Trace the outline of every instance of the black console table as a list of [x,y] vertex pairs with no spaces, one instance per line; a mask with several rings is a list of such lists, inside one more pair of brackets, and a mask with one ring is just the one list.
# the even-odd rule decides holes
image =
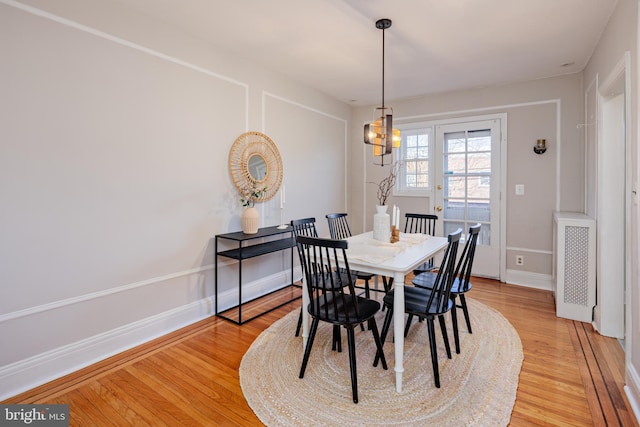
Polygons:
[[[246,301],[242,301],[242,268],[243,260],[291,248],[291,282],[269,293],[277,292],[288,287],[301,287],[293,283],[293,249],[296,245],[291,225],[283,230],[275,226],[272,227],[260,228],[256,234],[246,234],[242,232],[237,232],[215,235],[215,314],[224,319],[240,325],[276,309],[301,297],[295,297],[276,306],[267,309],[247,319],[242,319],[242,306],[265,295]],[[225,310],[221,313],[218,309],[218,260],[219,256],[238,260],[238,305]],[[236,242],[237,248],[225,250],[219,250],[219,240],[226,240]],[[226,313],[237,308],[237,320],[222,313]]]

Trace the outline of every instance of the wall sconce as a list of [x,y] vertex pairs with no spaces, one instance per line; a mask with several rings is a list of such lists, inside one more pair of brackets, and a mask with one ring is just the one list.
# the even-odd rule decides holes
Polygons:
[[533,151],[537,154],[542,154],[547,151],[546,150],[546,139],[537,139],[536,143],[533,148]]

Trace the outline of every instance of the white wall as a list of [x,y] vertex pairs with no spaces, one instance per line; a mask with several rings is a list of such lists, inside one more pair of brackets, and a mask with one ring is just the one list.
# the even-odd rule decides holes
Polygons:
[[[287,195],[286,220],[306,215],[323,219],[327,210],[345,210],[345,152],[350,107],[252,64],[216,50],[200,41],[123,8],[119,3],[77,0],[15,2],[2,0],[0,4],[0,127],[2,131],[0,165],[0,256],[3,266],[0,270],[0,336],[4,337],[0,359],[0,400],[212,314],[213,296],[214,235],[240,229],[241,204],[228,172],[228,152],[236,137],[249,130],[264,132],[274,140],[282,156]],[[246,296],[287,280],[289,253],[278,253],[244,264]],[[219,273],[222,296],[235,295],[236,264],[224,261]],[[280,224],[278,197],[259,206],[262,226]]]

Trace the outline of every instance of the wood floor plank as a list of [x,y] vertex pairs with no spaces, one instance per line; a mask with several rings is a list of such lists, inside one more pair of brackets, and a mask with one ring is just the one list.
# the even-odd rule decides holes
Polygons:
[[[297,300],[240,326],[215,317],[209,318],[14,397],[2,403],[69,403],[72,426],[133,425],[146,426],[207,425],[262,426],[246,403],[241,390],[238,371],[242,356],[260,333],[292,310],[299,310],[302,301]],[[590,325],[557,318],[552,293],[473,277],[474,288],[469,296],[499,311],[516,329],[522,342],[524,358],[515,402],[510,426],[638,426],[624,393],[624,352],[616,340],[600,336]],[[274,300],[255,302],[254,308],[259,309],[287,298],[290,294],[269,296]]]

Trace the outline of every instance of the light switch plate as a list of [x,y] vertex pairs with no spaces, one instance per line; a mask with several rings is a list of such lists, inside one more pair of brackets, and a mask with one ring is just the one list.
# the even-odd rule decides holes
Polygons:
[[516,184],[515,187],[515,194],[518,195],[524,195],[524,185],[522,184]]

